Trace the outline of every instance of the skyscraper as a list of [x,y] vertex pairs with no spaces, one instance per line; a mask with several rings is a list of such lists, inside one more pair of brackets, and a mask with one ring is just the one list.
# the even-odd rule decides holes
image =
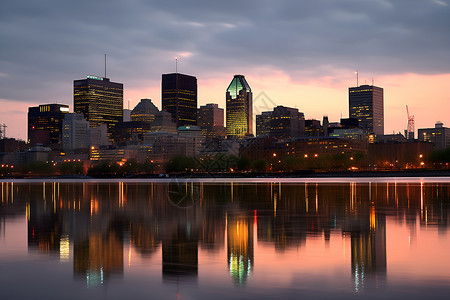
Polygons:
[[69,111],[69,106],[64,104],[46,104],[44,105],[40,105],[36,107],[29,107],[28,112],[28,141],[33,147],[37,144],[42,144],[48,146],[50,146],[55,149],[60,149],[62,138],[62,124],[65,116]]
[[227,137],[242,137],[253,134],[253,108],[252,93],[251,89],[243,75],[235,75],[227,89],[226,94],[226,127]]
[[358,119],[359,123],[359,127],[363,129],[367,133],[373,133],[379,135],[384,135],[384,103],[383,88],[377,87],[376,86],[362,85],[362,86],[349,88],[349,117]]
[[119,83],[111,82],[109,78],[100,77],[88,75],[86,79],[78,80],[74,80],[74,112],[76,113],[83,114],[86,119],[89,123],[91,127],[96,127],[101,124],[107,124],[108,132],[111,133],[114,129],[115,125],[123,120],[123,84]]
[[196,77],[178,73],[162,74],[162,110],[169,112],[172,116],[172,120],[176,123],[178,127],[186,125],[197,125],[197,81]]

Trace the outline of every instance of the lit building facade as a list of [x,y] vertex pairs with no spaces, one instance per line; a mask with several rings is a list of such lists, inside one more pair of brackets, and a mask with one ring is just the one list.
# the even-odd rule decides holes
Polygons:
[[96,127],[101,124],[107,124],[108,133],[113,133],[115,125],[123,120],[123,84],[119,83],[111,82],[109,78],[93,76],[88,75],[86,79],[78,80],[74,80],[74,112],[76,113],[83,114],[85,118],[89,123],[91,127]]
[[62,124],[65,116],[69,111],[69,106],[62,104],[47,104],[43,105],[40,105],[36,107],[29,107],[28,112],[28,142],[33,146],[40,144],[47,146],[50,146],[55,149],[60,149],[62,138]]
[[235,75],[227,89],[226,94],[226,131],[228,139],[234,137],[239,138],[253,134],[253,105],[252,92],[250,87],[243,75]]
[[170,113],[173,121],[178,127],[186,125],[197,125],[197,78],[193,76],[178,73],[162,74],[162,110],[166,111]]
[[305,126],[304,114],[300,112],[295,108],[286,107],[282,106],[276,106],[273,111],[270,124],[270,136],[280,139],[292,138],[301,136],[304,132]]
[[263,112],[259,115],[256,115],[256,136],[269,136],[270,132],[272,115],[273,111],[265,111],[267,112]]
[[158,108],[154,105],[151,99],[141,99],[141,100],[131,112],[130,116],[130,120],[132,121],[153,122],[155,118],[155,114],[159,112]]
[[257,136],[268,136],[279,139],[284,139],[288,138],[299,137],[304,134],[305,124],[304,114],[297,110],[299,109],[282,106],[277,106],[272,111],[264,112],[260,115],[256,115],[256,128]]
[[436,150],[442,150],[450,147],[450,128],[444,127],[442,122],[438,122],[435,124],[435,128],[426,128],[418,130],[419,140],[424,141],[430,142],[434,144]]
[[361,85],[363,86],[349,88],[349,117],[358,119],[359,123],[359,127],[363,129],[366,133],[380,135],[384,134],[384,93],[383,88],[367,85]]
[[224,109],[218,107],[218,104],[214,104],[210,103],[200,107],[198,110],[198,125],[202,130],[202,134],[207,138],[218,138],[225,137],[224,116]]
[[305,120],[305,129],[304,131],[306,136],[310,137],[314,137],[323,136],[323,128],[321,125],[320,120],[312,119],[308,119],[310,120]]

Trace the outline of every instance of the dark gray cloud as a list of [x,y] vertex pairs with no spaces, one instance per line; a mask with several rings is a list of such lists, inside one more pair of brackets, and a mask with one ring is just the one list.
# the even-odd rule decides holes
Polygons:
[[282,69],[295,79],[301,70],[311,76],[321,74],[329,68],[340,69],[360,69],[375,74],[410,72],[426,74],[449,73],[450,69],[449,51],[450,47],[450,0],[360,0],[270,1],[266,0],[238,1],[156,1],[138,0],[120,1],[116,0],[104,1],[18,0],[4,2],[0,11],[0,99],[23,101],[47,102],[56,100],[72,104],[72,81],[88,74],[103,75],[103,52],[108,54],[108,73],[113,80],[122,82],[129,88],[158,84],[161,73],[174,71],[173,57],[185,53],[191,53],[182,62],[181,71],[206,78],[222,73],[243,72],[259,66]]

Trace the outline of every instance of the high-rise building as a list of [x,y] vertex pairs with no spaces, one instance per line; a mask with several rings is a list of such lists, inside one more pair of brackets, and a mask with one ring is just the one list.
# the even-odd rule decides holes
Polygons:
[[28,112],[28,141],[33,147],[37,144],[41,144],[46,146],[50,146],[55,149],[60,149],[62,137],[62,124],[65,116],[69,111],[69,106],[64,104],[46,104],[44,105],[40,105],[36,107],[29,107]]
[[235,75],[228,87],[226,91],[226,129],[227,137],[241,137],[248,136],[253,134],[253,105],[252,92],[250,87],[243,75]]
[[198,110],[198,125],[202,130],[202,134],[208,139],[212,138],[225,137],[224,116],[224,109],[218,107],[218,104],[214,104],[210,103],[200,107]]
[[384,135],[384,103],[383,88],[367,85],[361,85],[361,86],[349,88],[349,117],[358,119],[359,123],[359,127],[369,134]]
[[162,110],[169,112],[172,116],[172,120],[176,123],[178,127],[186,125],[197,125],[197,78],[193,76],[178,73],[162,74]]
[[102,124],[107,124],[108,132],[112,133],[116,124],[123,121],[123,84],[119,83],[111,82],[109,78],[88,75],[86,79],[76,80],[74,82],[74,112],[76,113],[83,114],[85,118],[89,123],[91,127],[96,127]]

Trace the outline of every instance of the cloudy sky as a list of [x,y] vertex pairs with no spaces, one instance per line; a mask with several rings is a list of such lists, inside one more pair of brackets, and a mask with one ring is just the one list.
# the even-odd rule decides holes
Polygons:
[[161,74],[175,71],[175,57],[178,57],[178,71],[196,76],[199,84],[199,105],[214,102],[225,108],[225,91],[234,74],[244,74],[254,93],[256,113],[281,105],[296,107],[309,118],[321,118],[328,114],[330,121],[338,121],[340,117],[348,117],[348,87],[356,85],[355,69],[359,71],[359,84],[373,82],[385,89],[385,133],[404,131],[407,122],[405,104],[416,118],[416,128],[432,127],[438,119],[450,127],[450,0],[269,0],[188,1],[110,0],[106,1],[16,0],[3,2],[0,11],[0,122],[7,125],[7,136],[26,139],[27,107],[41,104],[58,103],[73,104],[73,80],[85,78],[88,74],[104,76],[104,53],[108,55],[107,77],[124,84],[124,106],[133,108],[141,98],[150,98],[160,108],[160,86]]

